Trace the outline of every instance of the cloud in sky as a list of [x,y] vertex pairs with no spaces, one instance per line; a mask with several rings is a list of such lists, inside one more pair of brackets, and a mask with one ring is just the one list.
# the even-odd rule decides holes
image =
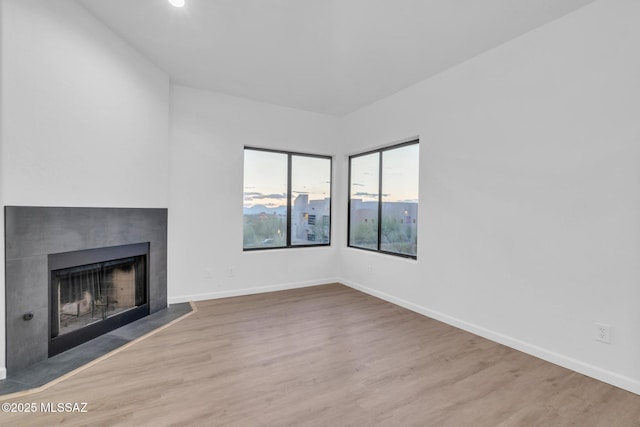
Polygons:
[[282,193],[265,194],[257,192],[245,192],[244,195],[244,199],[247,200],[254,200],[275,199],[286,199],[286,194]]
[[[355,195],[354,196],[364,197],[373,198],[378,198],[378,194],[376,193],[361,192],[357,192],[353,194]],[[388,194],[383,194],[383,196],[388,196]]]
[[[370,197],[378,198],[378,193],[359,192],[354,193],[355,196]],[[384,197],[388,197],[389,195],[390,194],[383,193],[382,196]]]

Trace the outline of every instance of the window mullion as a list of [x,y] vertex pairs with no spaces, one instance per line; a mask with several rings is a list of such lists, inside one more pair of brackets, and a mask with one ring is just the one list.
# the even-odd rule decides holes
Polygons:
[[379,154],[379,172],[378,179],[379,177],[378,200],[378,212],[377,233],[377,250],[380,251],[381,249],[382,227],[382,187],[383,157],[383,153],[382,150]]
[[288,162],[287,173],[288,171],[287,180],[287,210],[286,233],[287,234],[286,245],[287,247],[291,247],[291,232],[292,228],[291,224],[292,220],[292,154],[288,153]]

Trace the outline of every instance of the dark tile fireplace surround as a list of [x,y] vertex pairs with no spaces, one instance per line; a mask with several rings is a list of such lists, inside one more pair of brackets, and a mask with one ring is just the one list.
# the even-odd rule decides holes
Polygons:
[[104,248],[142,246],[148,247],[145,266],[148,285],[145,304],[150,314],[167,307],[167,209],[55,207],[37,207],[7,206],[5,210],[5,250],[6,334],[6,361],[8,373],[16,372],[48,358],[50,351],[51,287],[50,283],[52,255],[80,251],[86,253],[101,252]]

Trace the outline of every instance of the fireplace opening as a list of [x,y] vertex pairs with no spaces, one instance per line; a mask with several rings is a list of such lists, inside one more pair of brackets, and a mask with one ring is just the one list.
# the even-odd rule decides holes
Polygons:
[[148,260],[149,243],[136,244],[63,253],[49,255],[50,299],[49,310],[50,314],[49,327],[50,332],[49,347],[49,357],[62,352],[149,314],[148,285]]
[[53,308],[52,315],[57,311],[57,315],[52,324],[52,337],[72,332],[81,328],[142,305],[146,302],[145,281],[145,256],[128,258],[57,270],[52,271],[55,290],[58,302]]

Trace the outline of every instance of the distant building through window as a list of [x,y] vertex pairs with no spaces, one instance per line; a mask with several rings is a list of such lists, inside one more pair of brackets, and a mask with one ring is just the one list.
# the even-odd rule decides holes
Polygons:
[[[243,246],[244,250],[326,245],[330,245],[331,184],[332,157],[246,147],[244,151],[244,192],[243,215],[244,219]],[[317,217],[322,217],[322,221],[317,221]]]
[[419,183],[419,145],[417,140],[352,156],[349,159],[349,193],[348,246],[412,258],[417,258],[418,181]]

